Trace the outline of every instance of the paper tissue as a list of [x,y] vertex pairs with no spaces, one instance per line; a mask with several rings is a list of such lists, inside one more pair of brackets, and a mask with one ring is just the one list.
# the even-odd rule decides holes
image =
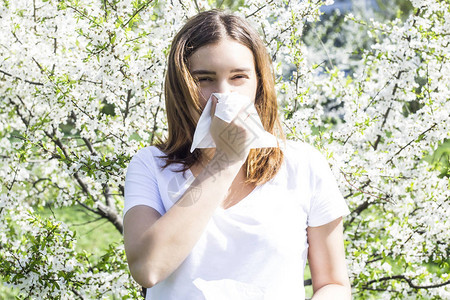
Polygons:
[[211,99],[214,95],[218,100],[216,105],[215,116],[216,116],[226,122],[229,123],[235,119],[239,112],[243,109],[248,113],[249,117],[245,120],[252,134],[252,139],[250,143],[251,148],[277,147],[277,141],[276,137],[266,131],[265,131],[255,107],[253,103],[248,97],[235,93],[229,93],[225,94],[217,93],[213,93],[209,99],[200,117],[194,134],[192,146],[190,151],[192,152],[197,148],[215,148],[216,146],[214,141],[210,133],[212,100]]

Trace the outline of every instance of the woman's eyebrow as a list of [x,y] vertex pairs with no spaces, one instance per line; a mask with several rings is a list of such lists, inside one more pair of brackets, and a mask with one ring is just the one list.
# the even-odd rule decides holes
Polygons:
[[[191,72],[191,75],[216,75],[216,73],[215,71],[205,70],[195,70]],[[249,68],[235,68],[230,71],[230,73],[241,73],[239,72],[250,73],[251,71],[251,69]]]
[[233,73],[246,72],[251,72],[251,69],[249,68],[236,68],[234,69],[233,69],[229,72]]
[[200,74],[204,75],[202,74],[209,75],[215,75],[216,73],[217,72],[206,70],[195,70],[190,73],[193,75],[198,75]]

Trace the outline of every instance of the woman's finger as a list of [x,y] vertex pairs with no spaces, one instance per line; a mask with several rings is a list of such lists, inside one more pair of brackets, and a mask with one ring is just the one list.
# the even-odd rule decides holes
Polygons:
[[213,118],[215,114],[216,106],[218,100],[217,97],[215,97],[214,95],[212,96],[210,101],[212,101],[211,112],[211,118]]

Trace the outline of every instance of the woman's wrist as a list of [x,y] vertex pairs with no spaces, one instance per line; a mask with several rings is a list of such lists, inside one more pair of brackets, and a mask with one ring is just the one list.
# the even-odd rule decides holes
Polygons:
[[240,168],[245,162],[248,156],[248,154],[249,150],[244,153],[231,153],[223,151],[216,149],[214,155],[209,164],[210,164],[214,165],[216,169],[224,170],[230,168]]

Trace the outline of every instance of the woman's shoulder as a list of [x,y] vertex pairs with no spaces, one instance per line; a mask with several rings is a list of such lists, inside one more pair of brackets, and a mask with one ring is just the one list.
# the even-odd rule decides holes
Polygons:
[[302,141],[296,140],[286,140],[285,147],[287,149],[305,150],[310,149],[315,149],[314,147],[307,143]]
[[147,146],[140,149],[132,156],[131,163],[137,164],[144,165],[148,168],[153,169],[157,166],[163,164],[163,158],[166,154],[157,147],[153,145],[150,146]]
[[300,162],[302,163],[314,161],[318,159],[322,159],[323,156],[318,149],[307,143],[300,141],[290,140],[286,140],[286,143],[281,148],[285,156],[285,159],[289,162]]
[[147,146],[140,149],[134,154],[134,157],[141,157],[139,158],[148,157],[158,157],[163,156],[166,154],[164,152],[160,150],[157,146],[153,145],[149,146]]
[[307,143],[299,141],[288,140],[285,145],[285,149],[283,149],[285,163],[287,168],[288,172],[294,174],[298,174],[298,172],[302,172],[304,174],[308,174],[309,177],[321,177],[329,172],[330,166],[326,158],[318,149],[311,145]]

